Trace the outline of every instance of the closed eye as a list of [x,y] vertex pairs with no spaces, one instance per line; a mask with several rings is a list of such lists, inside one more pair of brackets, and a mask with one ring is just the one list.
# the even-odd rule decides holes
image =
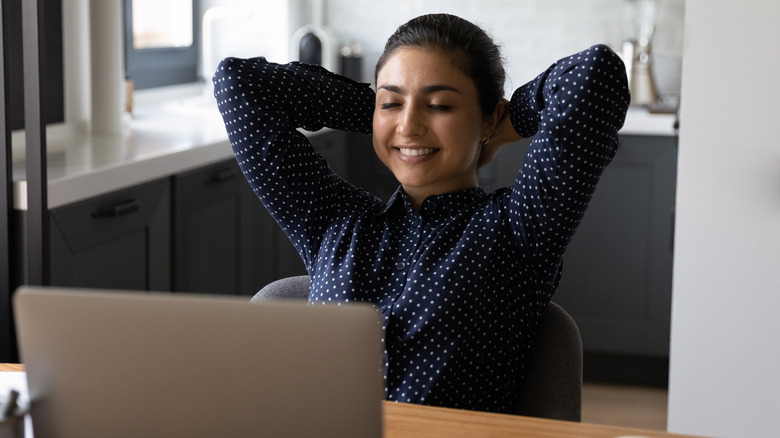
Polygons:
[[400,104],[398,103],[391,102],[389,103],[382,103],[380,107],[382,109],[390,109],[398,107],[400,107]]
[[429,107],[430,109],[438,111],[447,111],[453,108],[451,107],[453,106],[448,105],[430,104]]

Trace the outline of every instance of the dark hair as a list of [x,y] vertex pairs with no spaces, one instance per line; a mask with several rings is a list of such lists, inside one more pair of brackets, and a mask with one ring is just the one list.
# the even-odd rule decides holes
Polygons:
[[453,61],[475,84],[481,112],[486,117],[493,113],[496,105],[504,94],[505,71],[499,47],[493,41],[482,28],[462,18],[447,14],[430,14],[417,17],[400,26],[389,38],[376,65],[375,81],[381,69],[396,49],[407,47],[428,47],[437,48],[453,55]]

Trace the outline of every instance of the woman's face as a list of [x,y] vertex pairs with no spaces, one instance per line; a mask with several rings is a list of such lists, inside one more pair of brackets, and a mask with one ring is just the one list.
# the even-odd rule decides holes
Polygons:
[[408,47],[396,50],[378,73],[376,103],[373,120],[373,142],[376,153],[399,181],[415,207],[419,207],[423,200],[429,196],[478,186],[477,167],[480,139],[486,136],[487,123],[481,114],[475,84],[453,62],[444,51],[428,48]]

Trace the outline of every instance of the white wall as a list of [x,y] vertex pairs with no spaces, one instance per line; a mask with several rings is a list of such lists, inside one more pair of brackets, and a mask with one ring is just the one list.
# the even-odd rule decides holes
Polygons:
[[[605,43],[617,51],[622,43],[622,0],[403,0],[385,1],[363,0],[326,0],[325,22],[345,42],[356,41],[364,47],[364,81],[372,82],[374,66],[388,37],[401,24],[416,16],[427,13],[445,12],[461,16],[485,28],[504,49],[509,79],[508,92],[531,79],[557,59],[583,49],[592,44]],[[656,33],[657,65],[662,69],[659,86],[663,91],[674,94],[679,91],[679,66],[684,0],[660,0],[658,10],[659,22]],[[308,0],[297,0],[305,8]]]
[[721,1],[687,0],[686,6],[677,204],[668,425],[671,432],[728,437],[778,436],[780,432],[780,256],[780,91],[778,50],[780,3],[761,0]]

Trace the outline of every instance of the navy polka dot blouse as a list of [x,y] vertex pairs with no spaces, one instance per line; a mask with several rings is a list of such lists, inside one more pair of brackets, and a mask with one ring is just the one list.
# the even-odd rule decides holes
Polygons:
[[314,66],[297,63],[277,65],[260,58],[223,60],[214,76],[215,94],[237,160],[252,188],[300,253],[311,278],[310,303],[361,301],[375,304],[384,316],[385,370],[386,396],[388,400],[509,413],[514,409],[538,318],[557,287],[563,254],[584,212],[604,167],[613,158],[629,101],[625,69],[621,60],[606,46],[599,45],[563,59],[513,93],[510,105],[511,122],[521,137],[535,136],[513,186],[488,194],[478,187],[430,197],[414,212],[400,187],[387,203],[335,175],[298,128],[315,132],[323,127],[370,134],[375,98],[373,89]]

